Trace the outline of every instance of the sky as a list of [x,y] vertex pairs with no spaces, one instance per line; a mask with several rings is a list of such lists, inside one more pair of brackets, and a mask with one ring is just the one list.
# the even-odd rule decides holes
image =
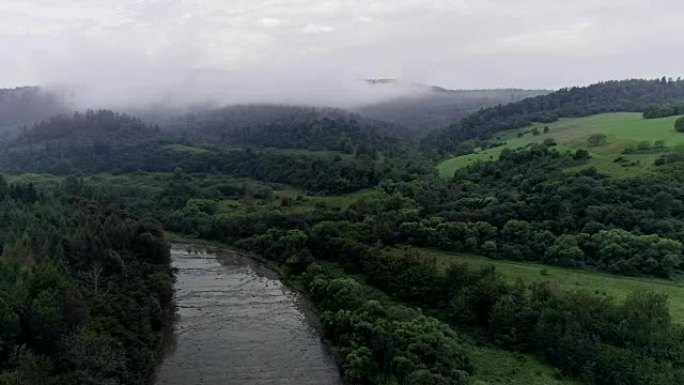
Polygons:
[[566,86],[584,85],[603,80],[641,77],[680,76],[684,71],[684,1],[675,0],[263,0],[0,0],[0,87],[59,84],[102,84],[134,86],[139,94],[161,88],[172,89],[199,77],[209,86],[213,75],[230,80],[220,84],[244,91],[251,86],[262,91],[249,91],[256,95],[274,89],[338,87],[356,79],[393,78],[456,89],[516,87],[553,89]]

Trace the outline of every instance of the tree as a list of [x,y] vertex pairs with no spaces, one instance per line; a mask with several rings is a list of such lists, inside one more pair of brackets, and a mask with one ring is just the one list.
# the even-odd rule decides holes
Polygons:
[[676,131],[679,132],[684,132],[684,117],[680,117],[682,118],[677,119],[674,126]]
[[577,160],[586,160],[590,158],[590,155],[588,151],[583,149],[578,149],[573,156],[574,159]]
[[607,139],[606,135],[599,133],[591,135],[587,140],[587,142],[590,146],[594,147],[602,145],[606,143],[606,139]]

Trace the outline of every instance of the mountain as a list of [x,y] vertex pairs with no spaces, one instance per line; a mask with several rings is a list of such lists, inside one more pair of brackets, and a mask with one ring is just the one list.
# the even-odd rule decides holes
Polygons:
[[[368,118],[390,122],[404,127],[417,136],[424,136],[432,131],[446,127],[462,118],[483,108],[519,101],[526,98],[545,94],[549,92],[544,90],[502,89],[480,90],[449,90],[444,88],[419,84],[410,84],[415,92],[386,100],[356,108],[352,110]],[[372,79],[367,82],[375,87],[396,87],[402,82],[391,79]]]
[[158,126],[149,125],[136,118],[107,110],[89,110],[84,113],[75,113],[70,116],[58,115],[37,123],[18,132],[16,136],[2,141],[0,148],[0,168],[3,172],[20,173],[29,170],[52,173],[67,173],[80,170],[96,172],[113,168],[115,164],[126,170],[135,170],[144,166],[153,167],[157,161],[149,149],[158,148],[166,134],[161,132]]
[[671,103],[675,104],[684,102],[684,80],[679,79],[675,80],[662,78],[654,80],[635,79],[603,82],[584,87],[565,88],[549,94],[529,98],[513,103],[487,108],[477,112],[442,130],[435,132],[425,139],[426,144],[444,153],[453,151],[461,141],[479,138],[488,138],[493,134],[502,130],[525,127],[533,122],[550,123],[562,117],[580,117],[599,113],[623,111],[628,112],[642,112],[651,104]]

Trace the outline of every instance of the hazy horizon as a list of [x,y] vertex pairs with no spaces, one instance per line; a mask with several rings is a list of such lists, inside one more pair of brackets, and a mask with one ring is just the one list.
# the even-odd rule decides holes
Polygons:
[[76,100],[86,100],[91,104],[182,104],[215,101],[225,104],[260,102],[327,105],[346,107],[419,92],[415,87],[371,88],[357,80],[387,78],[454,89],[492,89],[496,88],[551,89],[586,85],[600,81],[631,78],[677,77],[682,56],[678,39],[684,34],[678,15],[684,12],[684,3],[671,0],[658,1],[659,7],[639,0],[603,1],[486,0],[424,0],[336,0],[330,1],[286,0],[124,0],[114,4],[102,1],[64,0],[27,0],[20,2],[0,1],[0,68],[0,88],[35,85],[65,90]]

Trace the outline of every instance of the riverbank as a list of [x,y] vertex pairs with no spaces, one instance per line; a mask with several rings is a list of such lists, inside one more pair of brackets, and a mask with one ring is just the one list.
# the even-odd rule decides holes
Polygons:
[[[473,376],[474,384],[482,385],[495,384],[564,385],[577,384],[573,381],[558,378],[558,373],[534,356],[511,352],[490,346],[483,346],[464,336],[461,344],[468,351],[475,369]],[[169,239],[175,244],[195,245],[217,253],[237,253],[247,257],[259,264],[266,266],[277,274],[279,279],[292,290],[296,291],[302,297],[306,295],[304,289],[298,282],[288,278],[284,272],[270,260],[256,254],[245,252],[219,242],[188,238],[178,234],[170,234]],[[390,304],[394,302],[381,291],[365,284],[363,277],[346,275],[339,266],[331,263],[321,262],[326,270],[342,277],[350,277],[356,280],[361,284],[364,291],[370,293],[372,297],[380,299],[384,303]],[[324,331],[319,321],[319,316],[308,300],[303,308],[307,312],[310,319],[315,320],[318,334],[324,342],[338,364],[342,362],[336,350],[324,336]],[[491,362],[498,362],[494,366]]]

